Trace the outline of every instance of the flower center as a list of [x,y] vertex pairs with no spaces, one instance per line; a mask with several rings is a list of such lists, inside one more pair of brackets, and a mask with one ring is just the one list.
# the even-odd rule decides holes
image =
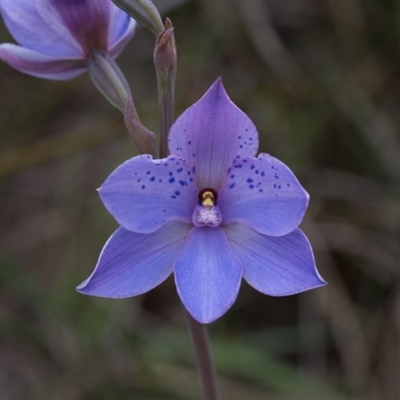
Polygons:
[[217,205],[217,193],[214,189],[210,188],[205,188],[199,192],[198,199],[199,197],[199,204],[195,208],[192,219],[195,226],[200,227],[205,226],[216,227],[220,225],[222,218],[222,216],[218,206]]
[[210,207],[214,206],[215,202],[215,198],[212,192],[210,191],[204,191],[201,197],[201,205]]
[[218,195],[216,191],[214,189],[210,188],[206,188],[202,190],[201,190],[198,195],[200,204],[205,207],[210,207],[215,206],[217,201]]

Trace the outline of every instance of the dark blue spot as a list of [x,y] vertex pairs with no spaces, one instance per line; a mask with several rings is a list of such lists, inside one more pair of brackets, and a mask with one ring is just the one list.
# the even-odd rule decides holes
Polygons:
[[171,183],[175,182],[175,180],[172,176],[169,180],[170,184]]
[[173,193],[177,196],[179,196],[180,195],[180,191],[177,190]]
[[279,179],[279,176],[275,174],[275,178],[278,179]]
[[229,188],[232,189],[235,185],[235,183],[233,183],[229,185]]
[[263,189],[259,189],[260,194],[262,191],[263,193]]
[[276,190],[277,186],[275,183],[273,186]]
[[247,128],[245,128],[246,133],[249,129]]
[[242,149],[243,147],[243,145],[238,146]]
[[155,179],[155,176],[154,176],[150,178],[150,181],[153,181],[151,182],[155,181],[156,177]]
[[239,136],[238,135],[238,139],[241,139],[243,137]]
[[261,173],[261,176],[265,176],[265,174],[263,170]]
[[166,212],[166,209],[163,209],[163,212]]
[[159,179],[160,184],[162,181],[162,179]]
[[255,168],[254,164],[253,166],[252,164],[250,168],[251,170]]
[[137,178],[137,182],[141,182],[141,181],[140,177],[138,180]]
[[248,178],[246,182],[248,183],[252,183],[253,181],[253,179],[249,178]]
[[186,185],[186,181],[180,180],[179,182],[181,186],[185,186]]
[[229,176],[231,177],[230,178],[232,179],[236,176],[233,174]]
[[183,168],[180,168],[176,171],[179,173],[183,171]]
[[192,142],[190,140],[186,143],[188,143],[189,146]]
[[146,188],[145,187],[147,186],[143,185],[141,187],[142,190]]
[[171,198],[176,199],[176,196],[172,195]]
[[172,176],[173,174],[173,172],[169,172],[169,176]]
[[146,173],[148,176],[151,172],[152,171],[147,171]]
[[249,188],[252,189],[254,188],[254,185],[249,185]]
[[278,185],[278,189],[281,189],[281,185]]
[[287,187],[290,187],[290,185],[291,184],[287,183]]
[[196,168],[194,165],[192,168],[192,172],[195,173],[196,172]]

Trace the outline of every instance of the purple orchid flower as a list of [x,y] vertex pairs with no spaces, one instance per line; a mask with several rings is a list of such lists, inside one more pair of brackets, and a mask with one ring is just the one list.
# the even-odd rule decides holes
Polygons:
[[258,134],[251,120],[231,102],[225,91],[221,81],[217,80],[203,97],[179,117],[171,129],[169,140],[170,157],[154,160],[148,155],[137,156],[120,165],[108,178],[99,190],[102,201],[121,226],[110,238],[103,249],[94,273],[77,288],[81,293],[103,297],[122,298],[142,294],[157,286],[174,272],[177,291],[187,311],[200,323],[209,323],[223,315],[232,305],[237,297],[242,277],[259,292],[274,296],[285,296],[325,285],[316,268],[311,247],[306,237],[298,227],[308,205],[308,195],[288,167],[273,157],[264,153],[255,158],[258,148]]
[[5,43],[0,45],[0,58],[12,67],[24,73],[38,77],[57,80],[64,80],[71,79],[86,71],[87,67],[87,61],[93,52],[103,52],[108,54],[113,58],[117,57],[133,35],[136,22],[109,0],[96,1],[90,0],[28,0],[20,1],[0,0],[0,10],[6,26],[19,45]]

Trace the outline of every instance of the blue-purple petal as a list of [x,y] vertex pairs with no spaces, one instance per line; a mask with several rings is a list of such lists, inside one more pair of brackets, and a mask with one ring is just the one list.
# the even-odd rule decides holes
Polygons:
[[242,272],[242,266],[238,258],[231,248],[223,231],[219,228],[203,227],[205,228],[193,228],[189,234],[185,244],[175,263],[175,280],[179,296],[187,311],[200,323],[210,323],[223,315],[233,304],[237,296],[240,287]]
[[80,48],[80,53],[84,58],[88,57],[93,50],[107,50],[110,15],[111,1],[73,0],[64,1],[56,0],[36,1],[36,6],[39,14],[57,36],[65,38],[66,40],[72,37]]
[[110,24],[108,36],[108,50],[110,54],[113,58],[117,57],[123,49],[131,39],[135,32],[136,25],[136,21],[128,16],[124,11],[112,4],[110,12]]
[[218,201],[223,217],[222,224],[228,224],[236,222],[244,224],[263,234],[274,236],[281,236],[291,232],[299,226],[308,205],[309,196],[290,169],[283,163],[273,157],[266,154],[260,154],[258,158],[248,157],[235,163],[228,174],[228,178],[219,194]]
[[134,296],[147,292],[160,284],[172,273],[174,261],[182,248],[190,227],[185,224],[173,222],[168,224],[151,234],[141,234],[133,233],[122,228],[117,229],[107,242],[102,251],[95,269],[91,276],[76,289],[82,293],[95,296],[113,298],[122,298]]
[[175,156],[160,160],[153,160],[149,155],[141,155],[133,158],[120,165],[107,179],[99,190],[101,198],[107,209],[124,228],[137,233],[147,233],[154,232],[169,221],[174,220],[191,223],[193,210],[198,201],[196,189],[193,182],[192,174],[185,161]]
[[80,56],[81,50],[79,46],[71,35],[67,32],[54,31],[53,27],[56,26],[54,20],[56,17],[54,12],[49,14],[48,19],[43,19],[37,9],[36,5],[48,5],[50,1],[44,0],[37,2],[33,0],[21,2],[17,1],[0,0],[0,7],[3,19],[9,31],[16,41],[22,46],[35,51],[51,56],[70,57],[74,58]]
[[218,190],[225,181],[227,170],[237,158],[256,155],[258,147],[258,134],[253,123],[229,98],[219,78],[201,99],[182,114],[171,128],[169,140],[170,153],[180,156],[190,162],[195,170],[197,186],[200,190],[209,187]]
[[60,80],[66,80],[74,78],[86,71],[86,62],[80,59],[62,59],[57,57],[49,56],[13,44],[6,43],[0,45],[0,59],[18,71],[34,76],[47,79]]
[[301,230],[297,229],[287,235],[279,237],[272,237],[261,234],[238,223],[223,227],[232,248],[242,263],[243,267],[243,278],[258,291],[271,296],[285,296],[322,286],[326,284],[317,270],[309,241]]

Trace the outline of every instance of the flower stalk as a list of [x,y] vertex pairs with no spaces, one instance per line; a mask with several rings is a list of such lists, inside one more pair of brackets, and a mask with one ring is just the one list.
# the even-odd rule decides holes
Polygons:
[[[165,23],[165,30],[158,35],[156,42],[154,53],[154,61],[157,78],[159,102],[160,130],[160,157],[163,158],[169,156],[168,139],[169,131],[174,121],[174,100],[177,65],[177,52],[172,23],[168,17]],[[203,400],[220,400],[217,376],[212,354],[207,326],[198,322],[185,310],[188,328],[195,355],[198,374],[202,391],[202,396]]]
[[[109,57],[106,53],[100,52],[94,52],[88,60],[89,73],[92,81],[101,94],[114,106],[122,112],[124,112],[130,91],[129,86],[122,72],[116,62]],[[135,108],[134,113],[137,118],[137,113]]]
[[155,135],[140,123],[139,117],[135,107],[129,86],[124,75],[117,64],[107,53],[99,52],[93,52],[92,56],[88,60],[89,74],[94,84],[100,92],[110,103],[121,111],[124,115],[124,121],[129,133],[140,153],[145,154],[150,154],[156,157]]
[[207,325],[201,324],[198,322],[186,311],[187,323],[191,338],[192,344],[194,348],[196,357],[196,362],[201,385],[202,391],[202,396],[203,400],[219,400],[220,398],[217,376],[215,366],[213,361]]

